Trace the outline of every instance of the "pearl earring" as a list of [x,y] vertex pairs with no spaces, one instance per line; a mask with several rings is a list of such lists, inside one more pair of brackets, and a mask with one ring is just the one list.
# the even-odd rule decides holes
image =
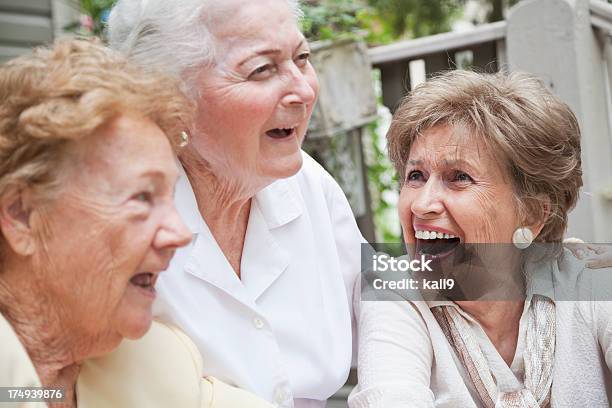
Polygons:
[[181,139],[181,142],[179,143],[179,147],[183,148],[184,147],[189,143],[189,138],[188,134],[184,131],[182,131],[180,135]]
[[524,249],[530,246],[533,241],[534,237],[532,231],[528,228],[522,227],[516,229],[513,235],[512,240],[513,244],[519,249]]

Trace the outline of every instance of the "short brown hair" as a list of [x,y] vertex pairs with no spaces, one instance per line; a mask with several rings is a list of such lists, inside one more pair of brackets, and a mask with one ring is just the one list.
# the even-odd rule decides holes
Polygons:
[[[568,106],[550,92],[537,78],[524,73],[498,74],[483,74],[467,71],[455,70],[442,73],[414,89],[403,101],[395,113],[387,136],[389,155],[403,181],[405,177],[405,168],[412,144],[425,130],[442,125],[461,127],[482,138],[489,150],[498,157],[505,166],[514,186],[520,214],[547,220],[537,240],[541,242],[560,242],[567,226],[567,213],[575,206],[582,183],[580,132],[576,117]],[[549,214],[544,214],[540,202],[544,195],[550,202]]]
[[180,133],[190,125],[193,108],[181,92],[175,80],[159,74],[147,73],[127,62],[125,58],[94,40],[71,40],[58,40],[51,48],[36,48],[32,54],[15,58],[0,67],[0,197],[12,186],[28,186],[43,190],[57,180],[57,169],[64,158],[67,147],[71,142],[91,135],[97,128],[124,113],[129,112],[141,115],[155,122],[169,138],[173,147],[178,144]]

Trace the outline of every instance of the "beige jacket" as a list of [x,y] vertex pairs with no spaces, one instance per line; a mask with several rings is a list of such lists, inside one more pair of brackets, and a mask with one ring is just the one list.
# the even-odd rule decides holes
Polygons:
[[[0,387],[42,387],[34,367],[25,349],[11,326],[0,313]],[[1,403],[0,406],[8,408],[42,408],[47,405],[43,403]]]
[[177,407],[184,408],[240,408],[244,407],[261,408],[271,408],[271,405],[249,393],[230,386],[213,378],[202,378],[203,363],[200,353],[189,337],[177,328],[155,321],[150,330],[142,339],[134,341],[124,340],[116,350],[101,358],[89,360],[83,364],[77,385],[78,408],[132,408],[136,407],[159,408]]

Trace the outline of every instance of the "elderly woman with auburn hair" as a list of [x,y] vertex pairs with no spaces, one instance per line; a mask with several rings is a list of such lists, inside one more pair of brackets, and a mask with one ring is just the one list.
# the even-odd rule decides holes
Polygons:
[[[360,319],[359,384],[349,399],[350,407],[609,407],[612,360],[612,302],[601,301],[579,302],[573,300],[610,300],[610,286],[596,286],[597,279],[610,276],[610,271],[592,271],[560,245],[567,223],[567,215],[576,203],[582,181],[579,125],[572,111],[535,79],[523,74],[487,75],[455,70],[438,76],[415,89],[396,111],[388,136],[390,155],[403,181],[398,209],[409,254],[429,256],[438,266],[451,265],[441,272],[458,278],[462,291],[437,291],[437,298],[421,287],[415,299],[392,301],[363,302]],[[478,260],[464,269],[465,261],[474,259],[473,248],[483,248]]]
[[[160,272],[166,268],[176,249],[188,243],[192,237],[174,207],[173,194],[178,172],[173,149],[180,141],[180,133],[191,118],[191,106],[172,79],[160,75],[148,74],[128,64],[123,57],[93,42],[73,40],[59,42],[49,49],[35,49],[32,55],[17,58],[0,67],[0,342],[0,385],[8,387],[48,387],[61,389],[62,407],[108,406],[89,393],[86,384],[76,386],[83,360],[104,355],[115,349],[123,339],[139,339],[150,329],[156,281]],[[175,329],[156,327],[153,335],[175,341],[166,341],[167,351],[183,350],[187,340],[180,334],[167,335]],[[191,366],[192,382],[198,382],[202,376]],[[156,373],[148,371],[146,375],[156,378]]]

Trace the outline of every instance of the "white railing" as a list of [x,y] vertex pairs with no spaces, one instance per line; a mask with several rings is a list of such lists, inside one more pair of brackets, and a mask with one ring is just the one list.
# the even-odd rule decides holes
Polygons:
[[[457,49],[466,49],[487,42],[505,40],[507,21],[501,21],[494,23],[486,24],[476,27],[472,30],[464,32],[453,32],[434,35],[411,40],[400,41],[392,44],[371,48],[368,53],[373,65],[377,65],[401,60],[414,59],[419,59],[426,55]],[[612,5],[602,0],[590,0],[589,6],[591,14],[591,23],[593,27],[603,30],[608,34],[612,34]]]
[[401,60],[414,59],[419,59],[426,55],[444,52],[449,50],[470,48],[477,45],[489,42],[501,40],[505,39],[506,21],[502,21],[494,23],[486,24],[477,27],[472,30],[464,32],[453,32],[434,35],[411,40],[402,41],[387,45],[371,48],[369,54],[371,61],[375,65]]

